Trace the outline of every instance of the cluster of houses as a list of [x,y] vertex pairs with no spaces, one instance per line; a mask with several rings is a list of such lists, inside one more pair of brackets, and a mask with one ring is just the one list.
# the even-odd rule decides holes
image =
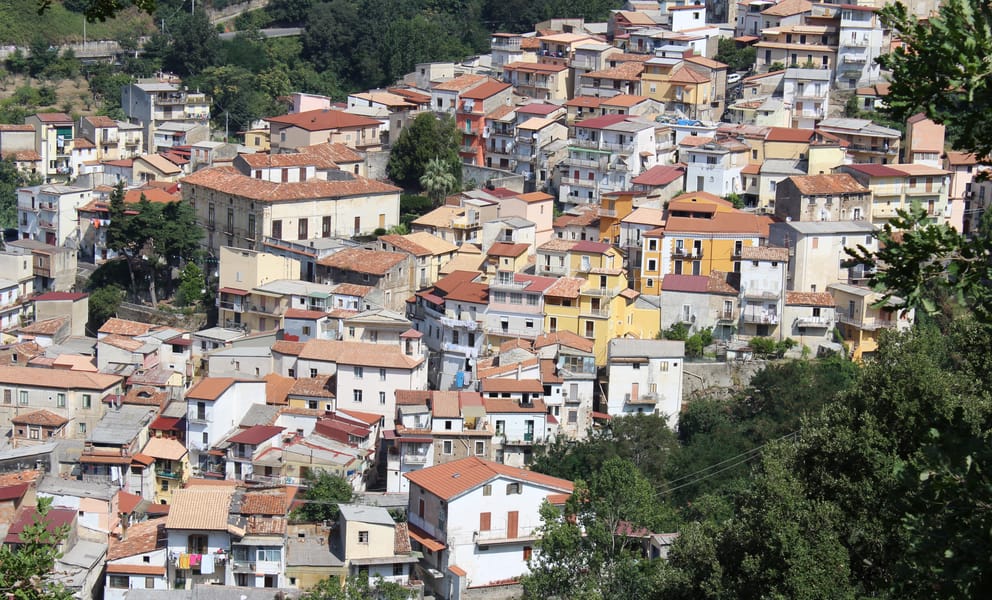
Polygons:
[[[17,190],[17,229],[0,252],[0,432],[0,540],[16,546],[41,497],[53,500],[47,526],[69,525],[57,574],[79,597],[140,598],[143,590],[183,590],[184,598],[235,586],[240,599],[271,597],[271,587],[291,596],[330,576],[380,577],[407,587],[412,597],[469,598],[513,583],[525,572],[537,539],[541,503],[564,504],[572,483],[528,471],[535,447],[562,438],[581,439],[611,419],[639,413],[661,414],[676,429],[682,404],[687,346],[662,332],[709,333],[716,342],[704,352],[746,359],[751,338],[793,339],[812,353],[831,350],[861,361],[874,353],[881,330],[908,328],[913,318],[866,285],[871,273],[848,262],[847,248],[877,249],[875,231],[902,210],[919,205],[930,221],[973,232],[992,194],[981,159],[946,149],[943,127],[919,115],[907,121],[904,133],[863,118],[842,118],[830,94],[852,97],[863,115],[884,104],[887,86],[873,59],[896,44],[872,6],[755,0],[701,4],[631,1],[604,23],[554,18],[526,34],[493,34],[491,55],[460,63],[424,63],[393,87],[351,94],[345,103],[294,93],[288,113],[256,123],[238,144],[210,141],[210,99],[166,75],[125,85],[121,97],[127,121],[46,113],[0,128],[0,154],[45,182]],[[110,192],[123,180],[129,211],[147,202],[189,202],[201,227],[217,315],[215,325],[198,330],[115,318],[88,324],[88,295],[75,291],[77,269],[117,258],[107,244]],[[400,189],[384,179],[388,150],[412,119],[423,112],[450,116],[458,127],[466,186],[401,229]],[[373,503],[341,504],[337,520],[302,524],[290,516],[304,502],[308,479],[320,471],[341,476],[358,495],[373,492],[406,518]],[[753,74],[742,76],[715,60],[718,42],[726,37],[757,50]],[[664,555],[672,535],[644,534],[651,556]]]

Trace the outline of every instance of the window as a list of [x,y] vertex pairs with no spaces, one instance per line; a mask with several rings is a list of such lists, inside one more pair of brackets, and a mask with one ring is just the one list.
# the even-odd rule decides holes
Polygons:
[[475,441],[475,454],[478,456],[483,456],[485,453],[485,441]]
[[528,546],[524,546],[523,549],[523,559],[526,561],[530,561],[532,557],[532,547]]
[[648,262],[648,271],[652,272],[657,270],[657,263],[655,259],[649,259]]
[[362,403],[363,399],[363,390],[358,389],[354,389],[353,392],[353,401],[356,403]]
[[648,242],[648,250],[651,251],[656,251],[657,249],[657,239],[649,239]]
[[522,493],[521,484],[517,482],[507,484],[506,489],[506,495],[518,495]]
[[669,362],[667,361],[660,361],[659,366],[659,371],[662,372],[668,372],[669,368]]
[[385,405],[386,403],[386,392],[380,390],[379,395],[379,404],[381,405]]
[[442,453],[445,455],[452,455],[452,440],[445,440],[442,444]]
[[82,394],[82,409],[90,409],[92,406],[92,396],[89,394]]
[[[398,577],[404,575],[404,566],[401,562],[392,566],[392,573],[394,577]],[[357,165],[356,168],[357,170]]]
[[380,368],[379,371],[379,380],[382,381],[386,381],[386,377],[387,373],[386,368]]
[[482,512],[479,516],[479,532],[487,531],[491,530],[491,512]]
[[298,240],[304,240],[308,239],[308,219],[303,218],[298,221]]
[[272,237],[276,239],[282,239],[282,220],[273,220],[271,227],[272,232]]
[[12,390],[10,389],[4,389],[3,394],[3,403],[6,404],[12,404]]
[[316,368],[310,368],[309,372],[310,378],[316,378],[318,373]]
[[209,436],[208,432],[203,432],[202,435],[202,445],[205,446],[209,445]]
[[331,217],[329,216],[322,217],[321,230],[321,237],[327,238],[331,236]]
[[117,589],[127,589],[129,586],[129,577],[125,575],[109,575],[109,587]]
[[444,429],[449,431],[453,429],[453,424],[451,420],[446,420],[444,423]]
[[359,366],[355,366],[354,368],[353,366],[354,377],[357,379],[362,379],[363,377],[363,367]]
[[27,405],[28,403],[28,392],[25,390],[23,390],[19,392],[19,403],[22,405]]
[[483,496],[491,496],[492,494],[492,485],[490,484],[486,484],[483,488]]
[[161,485],[161,491],[165,492],[169,491],[169,484],[168,480],[162,480]]
[[362,544],[369,544],[369,533],[366,529],[366,531],[358,531],[358,542]]

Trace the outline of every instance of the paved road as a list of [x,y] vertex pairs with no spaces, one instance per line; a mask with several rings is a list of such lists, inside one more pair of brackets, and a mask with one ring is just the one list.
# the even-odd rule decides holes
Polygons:
[[[293,27],[291,28],[278,28],[264,29],[260,30],[262,35],[267,38],[272,38],[298,36],[302,33],[302,28],[298,27]],[[234,38],[237,32],[228,32],[222,33],[219,37],[225,40],[230,40]]]

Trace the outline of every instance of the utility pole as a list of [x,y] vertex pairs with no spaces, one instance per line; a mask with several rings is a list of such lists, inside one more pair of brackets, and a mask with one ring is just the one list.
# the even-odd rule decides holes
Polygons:
[[225,112],[225,137],[224,139],[225,143],[228,142],[229,138],[228,127],[229,129],[229,113],[226,109]]

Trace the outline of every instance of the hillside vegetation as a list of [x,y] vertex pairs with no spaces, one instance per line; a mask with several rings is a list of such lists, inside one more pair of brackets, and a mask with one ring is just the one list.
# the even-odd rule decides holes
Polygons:
[[[57,1],[41,16],[37,15],[38,4],[37,0],[4,0],[0,5],[0,45],[10,45],[27,46],[30,42],[39,37],[51,44],[58,44],[79,42],[83,41],[83,16],[65,8],[62,2]],[[154,28],[151,16],[134,8],[130,8],[115,18],[104,22],[86,23],[86,40],[110,39],[114,40],[126,35],[138,35],[150,33]]]

